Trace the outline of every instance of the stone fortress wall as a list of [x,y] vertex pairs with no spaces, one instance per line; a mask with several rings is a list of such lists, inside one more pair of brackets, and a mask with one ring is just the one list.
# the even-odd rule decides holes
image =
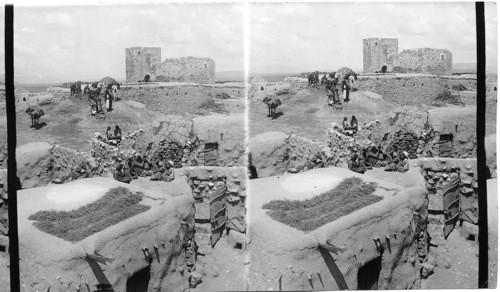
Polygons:
[[157,74],[160,80],[169,82],[172,81],[184,82],[195,81],[202,84],[214,83],[215,75],[215,61],[210,58],[180,57],[182,58],[178,58],[166,59],[162,64],[157,72]]
[[149,47],[135,47],[131,48],[125,48],[126,62],[126,78],[127,82],[135,82],[144,79],[145,75],[150,75],[151,79],[154,80],[156,79],[156,70],[160,67],[161,61],[161,48]]
[[400,67],[405,69],[409,73],[427,73],[435,75],[452,75],[452,53],[446,49],[440,49],[422,48],[424,49],[405,50],[399,54],[393,63],[394,67]]
[[359,76],[356,87],[366,91],[371,91],[381,95],[385,99],[400,105],[416,105],[425,104],[430,105],[435,98],[441,93],[447,89],[451,90],[454,85],[464,85],[469,90],[475,90],[477,85],[477,79],[476,75],[449,76],[442,76],[418,74],[388,74],[375,76],[363,75]]
[[380,71],[383,66],[387,66],[389,71],[392,71],[392,64],[395,57],[398,53],[398,38],[370,38],[368,39],[363,39],[363,55],[364,73]]
[[168,59],[161,63],[161,48],[155,47],[134,47],[125,49],[126,57],[126,82],[137,82],[144,79],[145,75],[150,75],[150,81],[171,82],[186,82],[204,84],[210,84],[215,83],[215,62],[212,58],[184,57]]
[[370,38],[363,40],[363,69],[364,73],[373,73],[378,71],[382,71],[382,67],[386,66],[387,72],[392,72],[396,67],[405,71],[405,73],[419,73],[437,75],[452,75],[452,65],[453,61],[451,52],[446,49],[441,49],[423,48],[419,49],[405,50],[398,54],[398,38]]

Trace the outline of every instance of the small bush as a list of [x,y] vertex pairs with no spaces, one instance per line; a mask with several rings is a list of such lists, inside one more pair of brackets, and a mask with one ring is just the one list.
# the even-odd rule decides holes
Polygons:
[[304,201],[294,200],[274,200],[267,203],[262,208],[271,210],[266,213],[273,219],[285,224],[303,231],[312,231],[323,225],[349,214],[359,209],[382,200],[383,197],[372,195],[376,188],[376,183],[364,183],[360,178],[352,177],[343,180],[338,186],[331,190],[313,198]]
[[30,215],[28,219],[37,221],[32,224],[40,230],[68,241],[75,242],[82,240],[93,234],[101,231],[124,220],[146,211],[151,207],[139,204],[143,197],[143,193],[130,192],[127,188],[121,187],[110,189],[101,199],[74,210],[68,211],[40,211]]

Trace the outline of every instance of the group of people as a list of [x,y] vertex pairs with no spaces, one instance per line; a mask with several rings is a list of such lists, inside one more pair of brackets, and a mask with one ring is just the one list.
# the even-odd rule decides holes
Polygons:
[[[325,84],[326,93],[327,97],[328,105],[333,107],[335,104],[342,105],[342,99],[343,99],[343,102],[350,102],[349,93],[353,89],[357,76],[352,73],[348,73],[343,76],[340,76],[341,73],[337,72],[338,73],[331,73],[322,77],[321,82],[322,85]],[[341,100],[340,95],[344,96],[343,97]]]
[[118,145],[122,140],[122,133],[121,128],[117,125],[116,124],[114,131],[112,131],[111,126],[108,126],[106,132],[106,136],[108,144],[114,145]]
[[360,151],[356,148],[352,149],[349,161],[347,162],[349,170],[360,173],[364,173],[368,169],[373,169],[373,167],[384,167],[384,171],[395,171],[403,173],[409,170],[409,154],[405,151],[399,151],[395,148],[387,152],[380,146],[376,147],[373,143],[371,146]]
[[[100,113],[104,113],[100,96],[102,89],[103,85],[97,82],[94,82],[90,87],[87,85],[84,90],[84,93],[88,94],[88,98],[91,109],[91,114],[96,115]],[[117,99],[118,93],[118,88],[116,84],[110,83],[105,86],[104,92],[104,96],[105,104],[107,112],[111,112],[113,109],[113,101]]]
[[136,179],[139,177],[145,177],[150,176],[152,181],[163,181],[170,182],[175,179],[174,165],[172,161],[168,161],[160,154],[155,154],[150,158],[146,155],[135,154],[127,159],[124,163],[120,160],[117,160],[116,167],[113,175],[115,180],[126,183],[130,183],[132,179]]
[[347,117],[344,117],[342,127],[342,133],[346,134],[347,135],[352,136],[358,132],[358,123],[357,118],[353,115],[349,124],[348,119]]

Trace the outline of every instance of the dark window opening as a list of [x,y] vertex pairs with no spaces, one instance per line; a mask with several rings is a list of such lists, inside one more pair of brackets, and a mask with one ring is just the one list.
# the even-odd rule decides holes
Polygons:
[[187,92],[185,92],[185,95],[187,95]]
[[383,65],[385,66],[382,66],[381,71],[381,73],[386,73],[387,71],[387,66]]
[[377,258],[369,262],[362,267],[358,270],[357,281],[358,283],[357,290],[378,290],[378,281],[380,273],[382,267],[381,262],[381,257],[377,257]]
[[261,91],[264,91],[264,87],[261,87]]
[[0,245],[0,252],[6,252],[6,246],[2,245]]
[[422,83],[422,86],[424,86],[424,83]]
[[451,134],[442,134],[444,135],[440,135],[439,146],[439,156],[444,157],[452,157],[453,143],[452,145],[453,139],[453,135]]
[[204,157],[205,165],[208,166],[215,166],[217,165],[218,157],[218,143],[214,142],[216,143],[205,143],[204,153]]
[[494,91],[497,91],[497,87],[494,87]]
[[127,292],[147,292],[148,290],[149,283],[151,276],[151,270],[150,266],[146,266],[148,267],[144,268],[137,272],[131,277],[127,280],[126,289]]

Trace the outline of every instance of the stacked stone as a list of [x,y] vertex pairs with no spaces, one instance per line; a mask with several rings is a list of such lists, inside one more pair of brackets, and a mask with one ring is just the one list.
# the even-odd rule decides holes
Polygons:
[[175,168],[178,168],[182,167],[182,163],[186,161],[184,158],[184,149],[178,143],[172,142],[168,142],[164,140],[163,140],[158,143],[158,145],[157,154],[161,154],[163,158],[169,161],[173,162]]
[[[281,160],[290,162],[288,172],[295,173],[312,169],[326,167],[330,165],[335,165],[339,162],[332,150],[324,144],[306,138],[293,135],[290,135],[286,140],[287,146]],[[275,162],[272,164],[276,165],[279,162]]]
[[[444,208],[442,196],[435,194],[447,183],[456,177],[460,178],[459,188],[461,193],[460,200],[460,219],[464,221],[465,226],[467,232],[477,231],[477,206],[478,202],[477,189],[477,174],[476,167],[477,163],[476,159],[432,158],[434,159],[424,158],[419,161],[419,164],[422,169],[422,173],[426,181],[426,186],[429,192],[429,210],[441,214]],[[444,220],[441,215],[436,216],[430,216],[430,221],[436,224],[443,224]]]
[[227,213],[227,227],[243,233],[246,231],[245,214],[246,190],[246,172],[245,168],[239,167],[189,167],[186,171],[186,176],[193,191],[193,195],[198,201],[196,215],[196,219],[206,220],[210,219],[208,199],[217,189],[223,186],[227,187],[226,201]]
[[[84,152],[80,152],[56,145],[50,150],[50,155],[51,157],[48,164],[43,172],[49,173],[53,183],[61,183],[83,178],[86,178],[103,175],[104,170],[103,166],[98,159],[95,159]],[[40,176],[41,172],[36,175]]]

